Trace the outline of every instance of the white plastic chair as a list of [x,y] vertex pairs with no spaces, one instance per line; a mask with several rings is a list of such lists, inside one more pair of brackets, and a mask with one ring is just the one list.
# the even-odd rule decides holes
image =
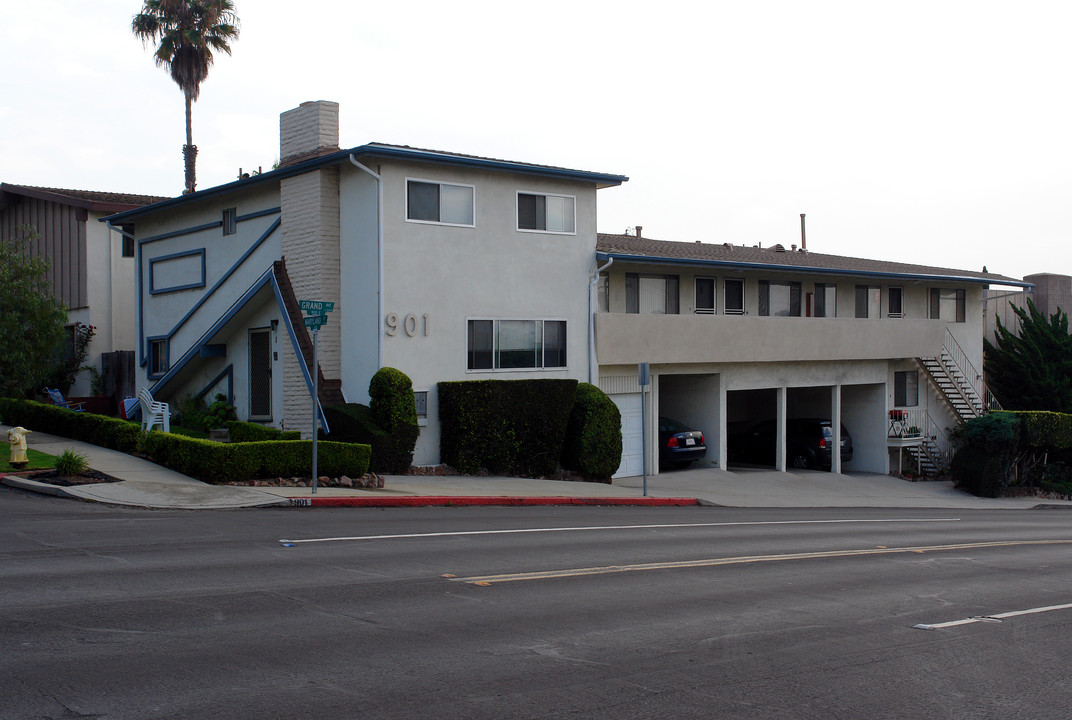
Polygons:
[[170,432],[170,408],[167,403],[155,401],[148,388],[143,387],[139,393],[139,403],[141,407],[142,427],[143,432],[149,432],[155,424],[161,424],[164,432]]

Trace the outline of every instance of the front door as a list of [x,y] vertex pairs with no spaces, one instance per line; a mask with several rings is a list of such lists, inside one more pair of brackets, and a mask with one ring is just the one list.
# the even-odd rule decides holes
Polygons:
[[267,329],[249,330],[249,410],[248,417],[250,421],[272,421],[272,392],[271,330]]

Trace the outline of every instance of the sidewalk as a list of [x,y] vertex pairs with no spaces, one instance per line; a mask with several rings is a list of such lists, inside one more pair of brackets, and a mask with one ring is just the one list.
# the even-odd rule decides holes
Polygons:
[[[386,476],[384,489],[319,488],[314,496],[310,488],[242,487],[207,484],[130,455],[35,431],[26,438],[30,448],[57,456],[68,448],[86,456],[90,467],[121,481],[63,488],[7,475],[2,484],[33,491],[111,504],[166,509],[222,509],[276,506],[394,507],[440,505],[546,505],[553,504],[712,505],[732,507],[846,507],[1024,509],[1040,506],[1072,506],[1072,502],[1042,500],[1035,498],[980,498],[953,489],[950,482],[910,482],[886,475],[855,473],[835,475],[819,471],[778,472],[766,469],[736,468],[730,471],[703,468],[669,471],[647,478],[647,497],[643,496],[643,477],[618,478],[611,484],[500,477],[451,476]],[[0,425],[0,434],[8,427]]]

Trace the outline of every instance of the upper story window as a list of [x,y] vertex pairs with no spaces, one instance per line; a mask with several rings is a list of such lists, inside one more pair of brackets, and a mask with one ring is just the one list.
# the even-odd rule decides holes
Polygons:
[[467,369],[472,370],[487,370],[561,368],[566,367],[566,320],[468,320]]
[[224,236],[234,234],[237,232],[237,209],[232,207],[223,210],[222,217],[222,233]]
[[903,287],[892,286],[888,288],[887,292],[888,298],[888,304],[887,317],[892,318],[904,318],[903,301]]
[[855,290],[855,318],[876,318],[880,316],[881,292],[880,288],[863,285],[856,285]]
[[797,317],[801,316],[801,282],[776,283],[760,280],[759,285],[759,316],[788,316]]
[[517,193],[517,230],[562,233],[575,234],[575,200],[574,196],[543,194]]
[[963,323],[966,319],[966,291],[962,289],[931,288],[929,296],[929,318],[934,319],[939,319],[951,322]]
[[434,223],[472,227],[474,223],[475,211],[475,186],[444,183],[407,179],[407,221]]
[[695,313],[700,314],[714,314],[715,310],[715,278],[703,277],[697,277],[695,280]]
[[727,278],[723,280],[724,288],[724,314],[729,315],[743,315],[745,312],[744,297],[744,280],[740,278]]
[[637,314],[679,314],[679,275],[644,275],[633,273],[626,273],[626,312]]
[[816,283],[814,295],[814,317],[836,317],[836,285],[832,284]]

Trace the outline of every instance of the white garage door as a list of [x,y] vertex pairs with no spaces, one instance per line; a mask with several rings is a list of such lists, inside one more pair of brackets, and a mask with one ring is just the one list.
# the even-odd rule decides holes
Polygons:
[[643,471],[642,442],[642,397],[640,393],[618,394],[609,396],[618,407],[621,414],[622,424],[623,447],[621,463],[613,477],[625,477],[641,475]]

